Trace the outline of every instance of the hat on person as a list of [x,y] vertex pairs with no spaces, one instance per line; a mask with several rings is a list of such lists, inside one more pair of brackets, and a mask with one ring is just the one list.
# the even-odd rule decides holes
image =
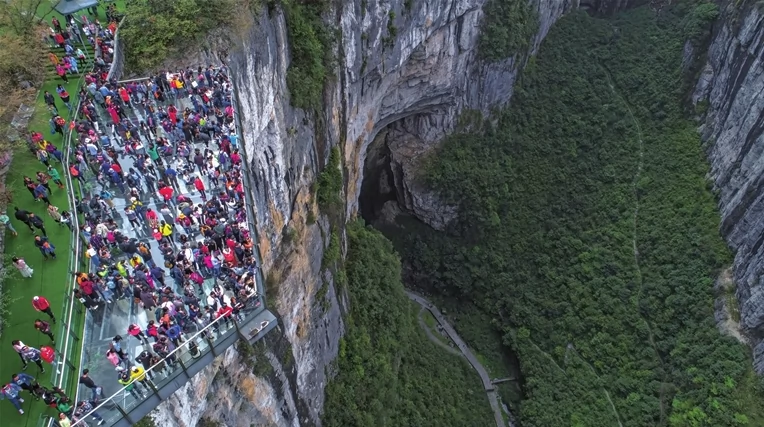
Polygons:
[[34,296],[33,299],[34,301],[38,301],[39,300],[39,296]]

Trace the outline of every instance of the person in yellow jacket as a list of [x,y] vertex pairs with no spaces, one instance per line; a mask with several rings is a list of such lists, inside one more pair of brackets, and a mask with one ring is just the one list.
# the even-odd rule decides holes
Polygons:
[[148,377],[146,373],[144,368],[138,365],[132,367],[130,374],[130,378],[132,382],[138,382],[148,391],[151,381]]
[[168,224],[163,220],[160,225],[159,230],[164,238],[169,242],[174,245],[173,232],[173,227],[169,224]]
[[134,398],[138,400],[142,400],[145,396],[138,387],[138,382],[133,381],[131,374],[126,371],[123,371],[118,379],[119,384],[123,386],[125,391],[130,393]]
[[144,368],[138,365],[134,365],[136,366],[133,366],[130,372],[130,377],[131,381],[136,381],[136,380],[142,383],[147,380],[147,376]]
[[127,277],[127,271],[123,263],[123,261],[119,261],[116,265],[116,269],[117,269],[119,273],[123,278]]
[[[135,255],[129,259],[129,263],[131,267],[135,268],[140,265],[144,263],[143,262],[140,256],[136,255]],[[117,266],[118,270],[119,272],[119,266],[118,268]],[[120,273],[121,275],[121,270]]]

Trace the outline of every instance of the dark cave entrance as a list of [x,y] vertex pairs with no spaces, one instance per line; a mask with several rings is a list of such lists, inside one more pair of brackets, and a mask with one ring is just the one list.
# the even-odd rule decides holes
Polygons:
[[424,143],[420,136],[437,130],[432,129],[441,123],[425,115],[414,115],[394,122],[380,130],[368,146],[363,167],[363,178],[359,200],[359,211],[365,222],[384,234],[393,244],[401,258],[403,283],[406,288],[432,295],[438,295],[441,309],[461,319],[457,326],[473,331],[466,337],[478,351],[492,359],[492,367],[499,377],[508,377],[514,379],[496,387],[503,401],[515,408],[523,398],[523,381],[517,356],[503,341],[502,333],[491,326],[491,317],[466,299],[455,297],[441,288],[430,288],[415,279],[422,273],[415,271],[417,263],[411,257],[412,240],[429,241],[429,237],[446,232],[434,229],[405,207],[412,188],[404,182],[400,162],[420,150],[411,148]]
[[395,185],[391,161],[391,154],[388,142],[390,125],[378,133],[368,147],[365,161],[363,167],[363,178],[359,200],[359,207],[362,218],[369,224],[375,225],[380,218],[384,216],[385,205],[397,207],[398,196]]

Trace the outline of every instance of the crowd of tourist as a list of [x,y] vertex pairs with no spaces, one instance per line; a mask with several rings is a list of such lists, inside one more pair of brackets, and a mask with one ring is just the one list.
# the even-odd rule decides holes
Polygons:
[[[244,166],[235,129],[231,82],[226,70],[209,67],[160,73],[145,80],[122,83],[107,80],[115,20],[105,27],[85,16],[82,20],[68,19],[65,28],[54,19],[50,42],[65,48],[68,56],[53,59],[66,72],[60,77],[66,82],[66,73],[79,72],[77,61],[81,51],[68,43],[84,39],[100,52],[94,70],[85,74],[85,84],[77,94],[76,103],[62,87],[57,98],[46,92],[45,97],[51,116],[50,133],[63,135],[68,127],[73,133],[69,163],[65,154],[38,129],[25,135],[31,152],[42,165],[35,177],[23,177],[32,198],[42,204],[53,222],[80,236],[90,268],[74,273],[74,297],[89,311],[107,310],[118,301],[127,301],[133,312],[143,310],[148,320],[143,324],[131,323],[122,336],[115,335],[103,359],[113,366],[114,378],[92,378],[85,368],[78,382],[91,391],[74,403],[63,389],[43,387],[31,374],[19,373],[0,390],[0,399],[8,399],[22,415],[23,392],[59,410],[58,424],[65,427],[91,416],[100,425],[105,421],[94,409],[104,397],[102,383],[114,381],[136,399],[142,399],[158,376],[166,375],[177,366],[179,353],[175,351],[190,335],[204,329],[203,338],[213,340],[247,310],[262,304],[257,290],[255,244],[247,224],[244,194]],[[39,294],[31,302],[35,310],[46,314],[49,320],[35,319],[34,329],[50,338],[50,345],[37,349],[18,340],[13,343],[25,371],[30,361],[45,373],[43,362],[53,363],[55,316],[46,298]],[[29,227],[43,260],[56,259],[55,246],[48,239],[43,219],[33,212],[16,208],[12,219],[3,211],[0,220],[16,236],[14,220]],[[60,209],[50,203],[51,181],[62,191],[72,191],[76,196],[76,213]],[[29,260],[17,257],[12,261],[23,277],[31,277],[34,272]],[[66,121],[57,112],[79,108],[76,121]],[[71,175],[73,188],[65,189],[60,170]],[[185,351],[198,354],[197,343],[189,342]]]

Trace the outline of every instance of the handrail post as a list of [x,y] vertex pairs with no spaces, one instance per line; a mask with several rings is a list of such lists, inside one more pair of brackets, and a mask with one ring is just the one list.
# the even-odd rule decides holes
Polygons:
[[214,350],[214,344],[209,335],[208,334],[204,334],[204,338],[208,344],[210,348],[211,353],[215,356],[217,356],[216,352]]
[[123,408],[116,402],[114,402],[114,404],[118,412],[122,415],[124,419],[128,421],[131,425],[135,423],[130,419],[130,418]]
[[151,379],[147,377],[144,383],[143,381],[142,384],[147,384],[150,389],[152,390],[155,395],[161,399],[161,395],[160,397],[159,394],[157,387],[156,389],[156,386]]
[[186,377],[187,377],[190,381],[191,377],[188,372],[187,369],[180,356],[177,357],[177,362],[179,363]]

